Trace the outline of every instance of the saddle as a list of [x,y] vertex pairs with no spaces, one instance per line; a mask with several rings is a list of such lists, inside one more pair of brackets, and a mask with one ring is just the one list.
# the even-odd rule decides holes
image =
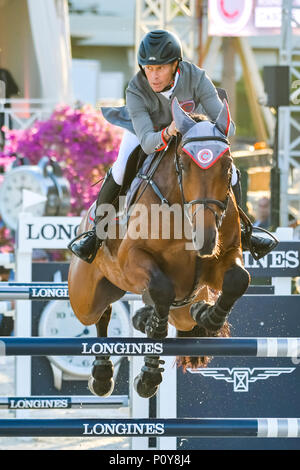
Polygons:
[[144,162],[148,155],[142,149],[141,145],[138,145],[132,152],[129,157],[127,161],[123,182],[120,191],[120,196],[125,196],[138,172],[142,167]]
[[[149,155],[145,153],[139,144],[132,152],[128,158],[125,170],[123,182],[118,196],[113,203],[116,210],[123,213],[124,207],[119,206],[120,196],[126,196],[125,206],[127,211],[134,202],[137,193],[140,186],[144,180],[138,175],[146,175],[155,159],[161,152],[155,152]],[[89,220],[92,224],[95,218],[96,200],[91,207],[89,216]]]
[[120,190],[119,196],[126,196],[126,212],[134,202],[138,191],[141,185],[145,180],[150,169],[153,163],[161,152],[155,152],[151,154],[147,155],[143,150],[139,144],[130,155],[126,165],[124,178],[122,186]]

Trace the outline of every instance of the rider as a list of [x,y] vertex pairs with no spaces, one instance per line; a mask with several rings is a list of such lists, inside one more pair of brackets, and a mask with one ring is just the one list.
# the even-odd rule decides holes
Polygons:
[[[182,59],[182,44],[176,35],[166,30],[154,30],[145,35],[140,44],[138,54],[138,62],[140,70],[131,80],[126,91],[126,106],[119,108],[102,108],[103,115],[109,121],[126,129],[120,147],[118,157],[106,175],[99,194],[96,205],[112,203],[118,196],[122,183],[128,158],[132,151],[140,144],[146,155],[165,148],[171,136],[176,135],[175,123],[172,119],[171,106],[172,99],[176,96],[185,112],[206,113],[213,122],[217,117],[222,107],[222,103],[215,87],[203,69]],[[96,236],[96,225],[100,218],[96,218],[94,228],[73,240],[69,245],[70,250],[76,255],[85,261],[91,263],[103,241]],[[256,252],[263,257],[273,246],[274,241],[253,235],[251,240]],[[233,164],[232,186],[235,196],[239,199],[240,190],[239,173]],[[235,124],[231,121],[228,134],[232,136],[235,132]]]

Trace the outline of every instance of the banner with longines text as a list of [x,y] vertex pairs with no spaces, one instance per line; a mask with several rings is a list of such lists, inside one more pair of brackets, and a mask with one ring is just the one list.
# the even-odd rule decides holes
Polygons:
[[[81,221],[81,217],[35,217],[25,214],[20,219],[18,238],[18,247],[21,252],[25,251],[30,251],[34,248],[53,249],[66,249],[68,244],[76,235]],[[276,249],[258,261],[255,261],[249,252],[244,252],[244,259],[245,267],[254,277],[295,277],[300,276],[300,241],[288,241],[279,243]]]
[[34,217],[28,214],[22,214],[19,219],[18,238],[18,249],[22,252],[30,252],[33,248],[38,249],[66,249],[68,244],[76,235],[82,219],[81,217]]

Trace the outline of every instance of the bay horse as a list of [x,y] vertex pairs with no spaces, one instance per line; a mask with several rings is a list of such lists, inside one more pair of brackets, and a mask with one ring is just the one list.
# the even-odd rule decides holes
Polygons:
[[[244,294],[250,282],[250,276],[243,266],[239,212],[231,187],[232,160],[229,143],[227,139],[230,120],[228,105],[225,99],[216,123],[192,116],[183,111],[175,97],[172,104],[172,112],[181,141],[171,142],[160,160],[152,177],[152,181],[169,206],[177,204],[190,228],[192,249],[187,249],[187,237],[183,234],[180,239],[174,236],[174,219],[171,224],[172,232],[170,237],[162,238],[159,225],[159,237],[130,236],[136,231],[136,219],[131,215],[128,221],[126,237],[106,238],[91,265],[74,256],[71,260],[68,279],[70,302],[76,317],[85,325],[96,324],[98,337],[106,337],[111,314],[111,304],[128,292],[142,295],[145,307],[137,311],[132,319],[134,327],[145,333],[149,338],[160,339],[167,337],[168,322],[176,327],[179,336],[208,336],[219,335],[236,300]],[[154,396],[162,379],[162,362],[158,356],[145,356],[142,371],[135,379],[134,384],[137,393],[144,398]],[[113,364],[109,356],[96,356],[89,384],[90,391],[100,396],[109,396],[114,389]],[[136,201],[148,209],[148,220],[144,217],[142,224],[150,223],[151,205],[160,204],[157,194],[147,182],[143,182],[138,192]],[[79,229],[80,233],[90,229],[89,210]],[[185,357],[181,362],[182,366],[200,364]],[[202,225],[196,224],[202,208]],[[216,297],[209,299],[209,292],[213,292]]]

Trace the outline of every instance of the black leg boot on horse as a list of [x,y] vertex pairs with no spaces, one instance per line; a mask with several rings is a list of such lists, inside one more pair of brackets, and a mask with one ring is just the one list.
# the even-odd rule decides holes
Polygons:
[[210,304],[205,301],[200,301],[193,304],[190,308],[190,312],[193,319],[194,319],[198,326],[204,328],[213,334],[219,331],[223,327],[234,304],[246,291],[250,282],[250,278],[249,274],[242,266],[234,264],[225,273],[221,293],[215,304]]
[[111,168],[107,173],[102,185],[96,202],[94,226],[92,230],[81,234],[71,241],[68,247],[71,251],[71,252],[84,261],[88,263],[92,263],[96,256],[98,250],[102,244],[103,240],[99,239],[96,233],[96,228],[97,224],[101,219],[102,217],[97,216],[97,208],[102,204],[113,204],[120,192],[121,186],[116,183],[113,178]]
[[[92,373],[88,381],[88,386],[91,392],[95,395],[99,396],[106,397],[110,396],[113,391],[114,387],[114,381],[113,377],[114,373],[114,366],[109,356],[96,356],[93,366]],[[97,336],[102,338],[107,337],[108,327],[109,322],[111,317],[112,308],[110,305],[103,314],[100,319],[96,325],[97,332]]]
[[[277,246],[278,240],[266,230],[261,230],[273,238],[266,238],[255,235],[252,234],[252,229],[253,227],[248,217],[247,220],[247,227],[241,229],[241,239],[243,252],[244,251],[250,250],[253,257],[257,260],[265,256]],[[238,180],[236,184],[232,188],[241,217],[242,216],[240,207],[241,201],[241,191],[240,172],[241,171],[237,170]],[[259,226],[255,228],[260,229]]]
[[[172,283],[161,271],[157,271],[151,280],[148,288],[143,295],[143,299],[146,304],[147,313],[140,323],[139,318],[138,310],[133,319],[133,323],[136,329],[144,332],[148,338],[157,340],[166,338],[168,331],[168,319],[169,309],[175,297],[174,289]],[[134,379],[134,387],[137,393],[143,398],[149,398],[155,395],[162,380],[162,372],[165,370],[161,367],[165,362],[158,356],[144,356],[144,365],[140,374]],[[135,324],[136,320],[139,324]]]

